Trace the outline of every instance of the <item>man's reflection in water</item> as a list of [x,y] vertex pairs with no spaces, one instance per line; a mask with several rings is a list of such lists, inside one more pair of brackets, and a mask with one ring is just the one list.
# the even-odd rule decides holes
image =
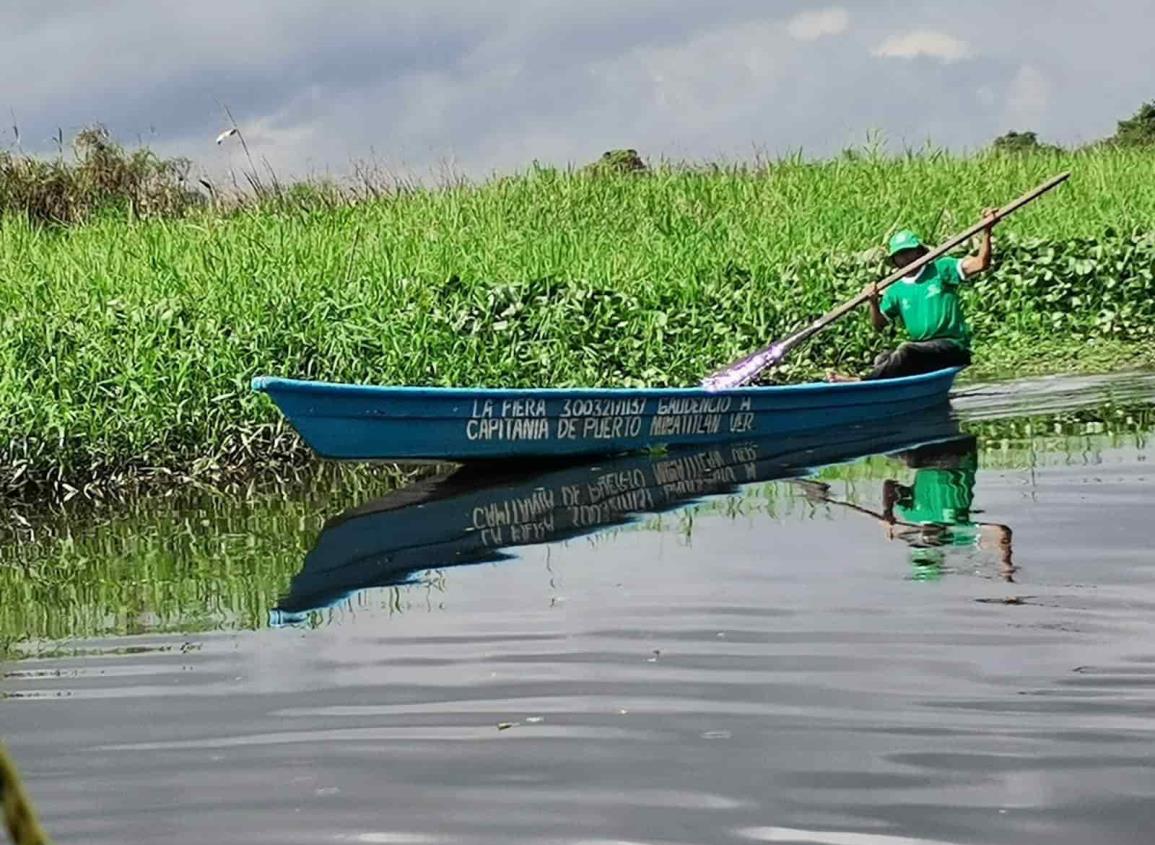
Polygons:
[[978,462],[978,445],[975,436],[967,435],[944,443],[930,444],[901,453],[897,456],[916,473],[909,487],[889,478],[883,485],[883,521],[889,538],[902,540],[911,547],[911,558],[916,579],[930,580],[942,577],[949,549],[975,548],[996,553],[999,561],[999,574],[1004,580],[1013,581],[1012,532],[1007,525],[972,521],[975,478]]
[[910,546],[915,580],[936,580],[944,574],[950,554],[967,549],[977,549],[997,555],[1000,578],[1013,582],[1012,533],[1007,525],[972,520],[975,478],[978,461],[978,445],[975,436],[965,435],[946,442],[930,444],[899,453],[897,457],[916,472],[909,486],[891,478],[883,482],[883,514],[848,502],[838,502],[830,499],[826,485],[808,481],[802,482],[809,497],[843,505],[876,518],[882,523],[890,540],[900,540]]

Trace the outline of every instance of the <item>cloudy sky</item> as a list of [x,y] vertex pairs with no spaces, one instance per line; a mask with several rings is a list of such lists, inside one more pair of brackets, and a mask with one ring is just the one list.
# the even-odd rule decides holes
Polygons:
[[645,155],[682,159],[749,158],[757,151],[774,156],[799,149],[816,156],[863,143],[872,131],[894,146],[934,144],[973,149],[1008,129],[1032,129],[1048,140],[1076,144],[1112,133],[1115,122],[1155,96],[1151,40],[1155,27],[1155,0],[1105,0],[1099,3],[987,0],[858,0],[836,4],[796,0],[90,0],[4,0],[0,8],[0,103],[4,147],[15,144],[14,124],[24,151],[49,152],[58,127],[67,136],[88,123],[102,122],[125,142],[144,141],[165,153],[189,156],[209,172],[240,164],[235,139],[215,144],[230,108],[254,152],[283,174],[349,173],[353,161],[371,160],[393,169],[429,174],[448,168],[473,176],[519,168],[532,161],[585,163],[611,147],[635,147]]

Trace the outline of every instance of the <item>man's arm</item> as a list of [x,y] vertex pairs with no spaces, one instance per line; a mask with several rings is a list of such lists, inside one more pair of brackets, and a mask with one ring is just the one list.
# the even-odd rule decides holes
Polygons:
[[992,523],[977,523],[980,530],[979,535],[979,548],[984,550],[993,548],[999,550],[1000,566],[1000,571],[1005,581],[1012,582],[1016,568],[1013,562],[1012,531],[1007,525]]
[[894,525],[896,521],[894,512],[894,508],[900,497],[899,484],[896,480],[888,479],[883,482],[883,520],[889,524]]
[[886,327],[888,323],[887,317],[882,312],[880,306],[880,296],[877,284],[876,282],[869,285],[866,290],[869,304],[871,321],[873,328],[877,331],[883,331]]
[[960,268],[963,276],[969,278],[990,268],[992,261],[993,248],[992,243],[992,229],[996,222],[994,216],[998,209],[984,209],[984,216],[987,220],[987,225],[983,232],[983,237],[978,254],[961,260]]

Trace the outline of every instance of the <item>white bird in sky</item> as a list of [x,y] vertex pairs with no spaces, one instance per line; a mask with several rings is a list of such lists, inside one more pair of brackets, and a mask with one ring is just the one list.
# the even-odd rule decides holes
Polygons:
[[216,144],[219,145],[225,140],[230,137],[237,134],[239,130],[235,127],[234,127],[220,133],[216,139]]

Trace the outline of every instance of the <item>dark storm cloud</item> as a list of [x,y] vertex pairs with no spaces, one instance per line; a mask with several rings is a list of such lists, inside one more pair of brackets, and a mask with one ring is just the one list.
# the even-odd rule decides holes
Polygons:
[[931,141],[957,148],[978,147],[1006,129],[1031,129],[1068,144],[1111,133],[1115,121],[1155,95],[1146,42],[1155,24],[1155,0],[1122,0],[1097,7],[1037,0],[1008,4],[975,0],[962,15],[954,2],[767,2],[763,0],[616,0],[493,2],[322,2],[318,0],[209,0],[194,4],[166,0],[9,3],[0,8],[0,114],[11,114],[22,130],[25,149],[46,150],[58,126],[68,133],[97,120],[128,141],[141,137],[166,153],[187,154],[210,169],[225,166],[238,150],[212,141],[225,124],[220,103],[231,107],[255,151],[283,172],[348,168],[349,160],[370,156],[420,169],[447,159],[471,173],[518,167],[534,159],[557,163],[588,160],[612,146],[636,146],[647,154],[694,158],[749,155],[756,147],[775,154],[798,148],[821,155],[864,140],[868,130],[879,130],[896,145]]

